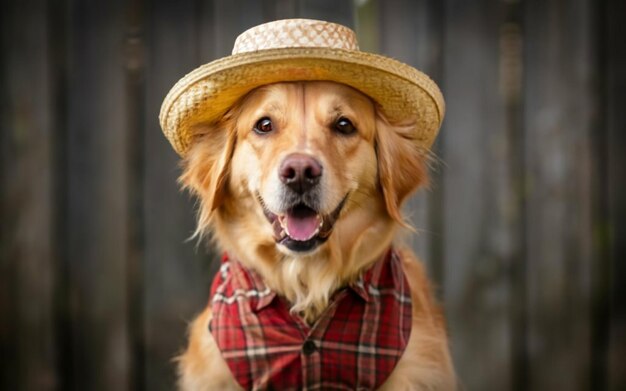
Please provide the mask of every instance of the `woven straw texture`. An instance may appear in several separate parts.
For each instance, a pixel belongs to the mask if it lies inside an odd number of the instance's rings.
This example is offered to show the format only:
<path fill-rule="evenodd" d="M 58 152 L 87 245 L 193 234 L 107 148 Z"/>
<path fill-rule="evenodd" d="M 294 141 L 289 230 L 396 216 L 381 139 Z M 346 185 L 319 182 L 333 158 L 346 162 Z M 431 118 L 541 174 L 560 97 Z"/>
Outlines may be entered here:
<path fill-rule="evenodd" d="M 422 147 L 429 148 L 434 140 L 444 115 L 445 105 L 440 90 L 430 78 L 414 68 L 390 58 L 360 51 L 353 31 L 343 26 L 327 22 L 297 19 L 269 23 L 252 28 L 238 37 L 232 55 L 201 66 L 184 77 L 170 90 L 161 107 L 160 122 L 164 133 L 178 154 L 184 157 L 193 139 L 193 126 L 200 123 L 209 123 L 219 120 L 234 103 L 250 91 L 260 86 L 278 82 L 319 80 L 339 82 L 350 86 L 369 96 L 380 105 L 386 116 L 392 121 L 414 121 L 416 125 L 415 142 Z"/>
<path fill-rule="evenodd" d="M 232 54 L 236 54 L 261 50 L 292 47 L 323 47 L 350 50 L 359 50 L 355 33 L 350 29 L 342 25 L 315 20 L 299 19 L 287 19 L 264 24 L 251 28 L 243 33 L 236 39 Z"/>

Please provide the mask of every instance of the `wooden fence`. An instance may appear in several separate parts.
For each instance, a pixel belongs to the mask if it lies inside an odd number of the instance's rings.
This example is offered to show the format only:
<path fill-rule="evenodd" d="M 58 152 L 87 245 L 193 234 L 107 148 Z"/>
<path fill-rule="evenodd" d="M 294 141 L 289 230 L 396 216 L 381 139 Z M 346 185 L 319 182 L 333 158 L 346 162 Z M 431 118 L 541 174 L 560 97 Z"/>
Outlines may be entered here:
<path fill-rule="evenodd" d="M 217 258 L 210 250 L 186 241 L 194 226 L 194 202 L 177 190 L 177 157 L 160 132 L 157 117 L 162 99 L 175 81 L 197 66 L 228 54 L 238 33 L 261 22 L 288 17 L 320 18 L 354 27 L 364 49 L 390 55 L 425 71 L 441 85 L 447 101 L 447 118 L 435 148 L 441 162 L 434 167 L 432 189 L 413 198 L 406 209 L 422 232 L 410 243 L 426 261 L 446 310 L 455 364 L 465 390 L 626 390 L 626 332 L 624 244 L 625 188 L 619 172 L 624 169 L 626 83 L 625 2 L 618 0 L 384 0 L 107 0 L 9 0 L 1 2 L 0 135 L 0 388 L 4 390 L 76 390 L 173 389 L 175 378 L 173 358 L 184 345 L 186 323 L 205 305 Z"/>

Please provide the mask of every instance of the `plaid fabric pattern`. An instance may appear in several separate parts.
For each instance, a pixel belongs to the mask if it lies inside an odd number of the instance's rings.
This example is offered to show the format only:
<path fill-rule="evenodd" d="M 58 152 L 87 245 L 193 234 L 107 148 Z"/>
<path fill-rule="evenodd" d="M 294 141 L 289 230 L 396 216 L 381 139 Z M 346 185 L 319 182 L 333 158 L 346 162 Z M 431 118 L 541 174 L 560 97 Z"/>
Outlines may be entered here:
<path fill-rule="evenodd" d="M 223 356 L 236 380 L 245 390 L 370 390 L 379 387 L 391 373 L 405 349 L 411 330 L 411 301 L 409 288 L 397 253 L 391 249 L 354 283 L 348 287 L 336 292 L 327 308 L 314 325 L 309 326 L 296 315 L 289 312 L 289 303 L 266 286 L 258 274 L 225 256 L 221 268 L 212 285 L 212 306 L 213 316 L 209 328 Z"/>

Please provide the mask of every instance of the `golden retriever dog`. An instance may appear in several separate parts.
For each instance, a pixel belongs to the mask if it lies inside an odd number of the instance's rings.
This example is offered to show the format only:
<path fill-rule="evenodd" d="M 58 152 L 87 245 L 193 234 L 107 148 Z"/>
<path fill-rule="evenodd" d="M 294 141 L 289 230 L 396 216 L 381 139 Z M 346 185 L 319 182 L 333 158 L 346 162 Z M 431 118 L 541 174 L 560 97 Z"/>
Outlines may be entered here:
<path fill-rule="evenodd" d="M 278 83 L 257 88 L 238 101 L 218 123 L 195 128 L 196 137 L 184 161 L 180 183 L 200 199 L 197 236 L 211 234 L 219 249 L 259 275 L 267 286 L 288 304 L 291 313 L 309 325 L 314 324 L 329 306 L 334 294 L 352 283 L 392 247 L 400 254 L 402 269 L 409 286 L 411 303 L 410 337 L 403 354 L 379 390 L 450 390 L 456 388 L 456 380 L 449 352 L 444 317 L 434 298 L 423 266 L 409 250 L 403 247 L 396 237 L 407 226 L 401 212 L 402 202 L 417 188 L 426 184 L 428 151 L 419 150 L 411 141 L 412 123 L 390 123 L 369 97 L 350 87 L 334 82 L 311 81 Z M 184 390 L 240 390 L 209 329 L 212 314 L 210 306 L 191 324 L 189 346 L 179 358 L 180 388 Z"/>

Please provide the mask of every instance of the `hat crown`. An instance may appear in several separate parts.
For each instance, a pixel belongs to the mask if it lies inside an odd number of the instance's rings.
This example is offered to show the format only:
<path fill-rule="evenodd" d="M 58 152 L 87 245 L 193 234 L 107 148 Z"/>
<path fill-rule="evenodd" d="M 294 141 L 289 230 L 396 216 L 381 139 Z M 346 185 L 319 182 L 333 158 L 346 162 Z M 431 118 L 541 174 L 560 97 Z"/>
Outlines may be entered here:
<path fill-rule="evenodd" d="M 345 26 L 324 21 L 305 19 L 285 19 L 271 22 L 256 26 L 247 30 L 238 36 L 235 42 L 232 54 L 237 54 L 262 50 L 293 47 L 313 47 L 352 50 L 359 50 L 355 32 Z"/>

